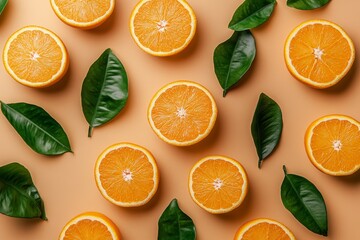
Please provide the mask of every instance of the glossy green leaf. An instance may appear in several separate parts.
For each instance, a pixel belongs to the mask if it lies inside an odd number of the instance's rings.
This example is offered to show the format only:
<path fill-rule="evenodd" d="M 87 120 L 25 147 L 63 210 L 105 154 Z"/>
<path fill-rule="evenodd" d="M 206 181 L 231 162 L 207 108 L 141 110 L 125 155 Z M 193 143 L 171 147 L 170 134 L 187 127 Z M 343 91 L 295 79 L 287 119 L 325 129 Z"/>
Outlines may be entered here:
<path fill-rule="evenodd" d="M 25 167 L 18 163 L 11 163 L 4 166 L 0 167 L 0 211 L 1 213 L 11 217 L 24 218 L 40 218 L 47 221 L 44 204 L 37 189 L 33 183 L 31 176 L 29 172 Z"/>
<path fill-rule="evenodd" d="M 3 114 L 27 144 L 30 147 L 36 152 L 45 155 L 59 155 L 67 152 L 71 152 L 70 144 L 67 135 L 59 123 L 54 119 L 42 108 L 35 105 L 24 103 L 20 103 L 6 104 L 1 101 L 1 109 Z"/>
<path fill-rule="evenodd" d="M 283 166 L 285 175 L 283 182 L 281 186 L 281 197 L 284 207 L 289 210 L 296 219 L 307 228 L 313 232 L 327 237 L 328 227 L 327 215 L 326 206 L 324 200 L 321 194 L 314 184 L 309 181 L 303 177 L 287 173 L 285 166 Z"/>
<path fill-rule="evenodd" d="M 241 31 L 257 27 L 267 21 L 270 17 L 274 9 L 276 2 L 275 0 L 245 0 L 237 9 L 234 14 L 228 26 L 231 29 L 237 31 Z"/>
<path fill-rule="evenodd" d="M 247 31 L 234 32 L 231 38 L 217 46 L 214 52 L 213 59 L 215 72 L 217 77 L 220 84 L 223 89 L 223 96 L 225 96 L 229 89 L 239 82 L 240 80 L 249 69 L 252 64 L 256 54 L 256 49 L 255 40 L 253 36 L 249 30 L 245 30 Z"/>
<path fill-rule="evenodd" d="M 255 112 L 253 118 L 251 126 L 251 131 L 254 143 L 256 147 L 257 153 L 259 158 L 258 163 L 258 167 L 260 168 L 263 160 L 271 154 L 274 150 L 278 144 L 281 136 L 283 126 L 282 113 L 280 108 L 278 104 L 272 99 L 265 94 L 261 93 L 259 98 Z"/>
<path fill-rule="evenodd" d="M 91 137 L 93 127 L 94 128 L 102 125 L 113 119 L 124 107 L 128 98 L 128 81 L 126 72 L 121 62 L 113 53 L 110 49 L 106 49 L 102 54 L 91 66 L 83 82 L 81 94 L 82 106 L 83 112 L 86 119 L 89 124 L 88 136 Z"/>
<path fill-rule="evenodd" d="M 330 2 L 330 0 L 287 0 L 287 6 L 295 8 L 301 10 L 310 10 L 322 7 Z"/>
<path fill-rule="evenodd" d="M 0 0 L 0 16 L 1 14 L 5 8 L 8 2 L 8 0 Z"/>
<path fill-rule="evenodd" d="M 195 226 L 191 218 L 184 213 L 179 207 L 176 199 L 173 199 L 169 205 L 165 210 L 161 216 L 158 223 L 158 240 L 196 240 L 196 231 Z"/>

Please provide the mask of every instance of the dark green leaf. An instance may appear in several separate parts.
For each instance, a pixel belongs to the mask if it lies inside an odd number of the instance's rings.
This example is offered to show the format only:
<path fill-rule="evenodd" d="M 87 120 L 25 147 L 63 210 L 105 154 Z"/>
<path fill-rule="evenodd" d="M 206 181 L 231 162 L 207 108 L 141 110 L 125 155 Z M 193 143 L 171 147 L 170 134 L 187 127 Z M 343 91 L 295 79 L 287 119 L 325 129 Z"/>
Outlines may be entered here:
<path fill-rule="evenodd" d="M 112 53 L 111 49 L 107 49 L 102 54 L 91 66 L 83 82 L 81 94 L 83 112 L 86 119 L 89 124 L 88 136 L 90 137 L 92 133 L 92 128 L 100 126 L 111 120 L 122 110 L 126 103 L 128 98 L 128 81 L 125 69 L 119 59 Z"/>
<path fill-rule="evenodd" d="M 244 74 L 248 71 L 252 64 L 256 54 L 256 49 L 255 40 L 252 35 L 250 31 L 246 30 L 247 31 L 234 32 L 231 38 L 217 46 L 214 52 L 213 60 L 214 62 L 214 67 L 216 75 L 220 84 L 223 89 L 223 96 L 225 96 L 228 90 L 237 83 L 238 83 Z"/>
<path fill-rule="evenodd" d="M 327 237 L 328 227 L 326 206 L 323 198 L 321 194 L 315 186 L 315 185 L 303 177 L 287 173 L 284 165 L 285 176 L 281 188 L 281 196 L 283 204 L 294 216 L 295 218 L 307 228 L 313 232 Z"/>
<path fill-rule="evenodd" d="M 0 211 L 1 213 L 11 217 L 26 218 L 40 218 L 47 221 L 44 204 L 37 189 L 33 183 L 31 176 L 29 172 L 25 167 L 18 163 L 10 163 L 10 164 L 0 167 Z"/>
<path fill-rule="evenodd" d="M 1 14 L 5 8 L 8 2 L 8 0 L 0 0 L 0 16 Z"/>
<path fill-rule="evenodd" d="M 274 9 L 276 2 L 275 0 L 245 0 L 237 9 L 234 14 L 228 26 L 231 29 L 237 31 L 241 31 L 254 28 L 262 24 L 268 20 L 272 13 Z"/>
<path fill-rule="evenodd" d="M 173 199 L 169 205 L 165 210 L 161 216 L 158 223 L 158 240 L 196 240 L 196 233 L 195 226 L 191 218 L 181 211 L 179 207 L 176 199 Z"/>
<path fill-rule="evenodd" d="M 258 167 L 260 168 L 263 160 L 271 154 L 278 144 L 281 136 L 282 130 L 283 125 L 282 114 L 281 110 L 278 104 L 272 99 L 265 94 L 261 92 L 252 121 L 251 128 L 252 135 L 259 159 L 258 162 Z"/>
<path fill-rule="evenodd" d="M 4 115 L 22 138 L 35 152 L 45 155 L 59 155 L 67 152 L 71 152 L 70 144 L 67 135 L 59 123 L 54 119 L 43 109 L 35 105 L 24 103 L 20 103 L 6 104 L 1 101 L 1 109 Z"/>
<path fill-rule="evenodd" d="M 287 0 L 287 6 L 295 8 L 301 10 L 310 10 L 322 7 L 330 2 L 330 0 Z"/>

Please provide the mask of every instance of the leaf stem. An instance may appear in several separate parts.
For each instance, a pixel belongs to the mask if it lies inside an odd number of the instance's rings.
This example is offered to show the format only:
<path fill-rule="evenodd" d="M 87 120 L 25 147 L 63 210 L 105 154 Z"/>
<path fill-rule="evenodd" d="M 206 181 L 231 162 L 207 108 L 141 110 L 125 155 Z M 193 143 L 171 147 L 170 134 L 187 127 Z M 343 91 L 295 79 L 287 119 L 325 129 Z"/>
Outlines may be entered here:
<path fill-rule="evenodd" d="M 91 126 L 89 126 L 88 131 L 88 137 L 91 138 L 92 134 L 93 127 Z"/>
<path fill-rule="evenodd" d="M 283 170 L 285 175 L 287 175 L 287 170 L 285 165 L 283 165 Z"/>

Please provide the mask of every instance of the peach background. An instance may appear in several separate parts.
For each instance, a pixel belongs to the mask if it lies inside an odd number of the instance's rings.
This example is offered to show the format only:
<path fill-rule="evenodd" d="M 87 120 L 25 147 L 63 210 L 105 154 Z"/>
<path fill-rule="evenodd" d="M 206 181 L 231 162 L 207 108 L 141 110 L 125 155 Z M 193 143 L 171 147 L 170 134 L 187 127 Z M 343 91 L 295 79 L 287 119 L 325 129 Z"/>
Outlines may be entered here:
<path fill-rule="evenodd" d="M 213 69 L 212 57 L 214 48 L 233 33 L 226 27 L 233 13 L 242 1 L 226 0 L 188 0 L 197 15 L 198 25 L 196 36 L 190 46 L 179 55 L 165 58 L 153 57 L 141 51 L 132 40 L 128 28 L 128 22 L 131 11 L 137 0 L 117 1 L 115 12 L 105 24 L 94 30 L 84 31 L 67 26 L 57 18 L 47 0 L 11 0 L 0 18 L 1 52 L 6 40 L 12 33 L 23 26 L 33 24 L 47 27 L 59 35 L 67 47 L 71 61 L 68 73 L 61 82 L 47 89 L 37 90 L 20 85 L 7 74 L 2 63 L 0 69 L 0 99 L 6 103 L 26 102 L 42 106 L 62 125 L 69 137 L 74 152 L 55 157 L 46 157 L 33 152 L 23 141 L 4 117 L 0 116 L 0 165 L 12 162 L 20 162 L 29 169 L 45 203 L 48 221 L 17 219 L 0 215 L 0 240 L 45 240 L 56 239 L 65 223 L 74 216 L 85 211 L 96 211 L 104 213 L 116 223 L 126 240 L 157 239 L 157 220 L 173 198 L 177 198 L 180 206 L 196 223 L 198 240 L 219 240 L 232 239 L 238 227 L 245 222 L 258 217 L 273 218 L 287 225 L 299 240 L 309 240 L 326 239 L 307 230 L 283 207 L 280 197 L 280 188 L 283 178 L 282 165 L 286 165 L 289 172 L 304 176 L 314 183 L 322 193 L 328 207 L 329 233 L 328 240 L 347 240 L 360 239 L 359 217 L 360 209 L 360 173 L 347 177 L 331 177 L 320 172 L 311 165 L 304 150 L 303 139 L 306 128 L 310 122 L 322 115 L 333 113 L 347 114 L 360 120 L 359 104 L 360 100 L 359 63 L 357 59 L 347 78 L 336 87 L 326 90 L 314 90 L 293 79 L 286 69 L 283 58 L 283 46 L 286 36 L 296 25 L 305 20 L 319 18 L 331 20 L 342 26 L 354 41 L 356 49 L 360 49 L 359 14 L 360 2 L 352 0 L 332 1 L 325 8 L 311 11 L 301 11 L 286 7 L 286 0 L 279 0 L 272 17 L 267 23 L 253 31 L 257 45 L 257 56 L 251 69 L 240 84 L 224 98 Z M 196 81 L 204 85 L 213 93 L 219 109 L 218 120 L 212 133 L 203 141 L 192 147 L 181 148 L 168 145 L 157 138 L 150 128 L 146 118 L 147 105 L 153 94 L 164 84 L 178 79 L 186 79 Z M 96 188 L 93 175 L 93 169 L 96 158 L 107 145 L 122 141 L 134 142 L 147 148 L 156 156 L 161 175 L 159 190 L 153 199 L 145 206 L 131 209 L 120 208 L 106 201 Z M 239 160 L 248 172 L 250 183 L 248 196 L 242 206 L 230 213 L 222 215 L 212 215 L 204 211 L 193 202 L 187 190 L 188 173 L 195 162 L 205 155 L 222 154 Z M 125 66 L 129 80 L 129 100 L 124 110 L 110 123 L 94 130 L 92 139 L 87 137 L 87 123 L 82 113 L 80 95 L 82 82 L 90 66 L 108 46 L 112 49 Z M 250 125 L 258 97 L 262 91 L 277 101 L 283 110 L 284 128 L 279 148 L 264 163 L 261 170 L 257 169 L 257 157 L 250 131 Z"/>

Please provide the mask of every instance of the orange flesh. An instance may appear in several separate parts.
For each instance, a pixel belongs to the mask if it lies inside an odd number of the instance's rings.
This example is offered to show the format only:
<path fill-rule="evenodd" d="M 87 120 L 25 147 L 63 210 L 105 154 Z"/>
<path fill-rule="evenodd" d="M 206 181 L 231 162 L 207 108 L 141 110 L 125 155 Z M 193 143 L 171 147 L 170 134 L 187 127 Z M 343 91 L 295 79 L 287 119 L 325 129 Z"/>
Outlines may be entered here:
<path fill-rule="evenodd" d="M 94 221 L 86 219 L 82 220 L 81 220 L 74 225 L 69 226 L 63 239 L 66 240 L 75 240 L 73 239 L 82 240 L 99 240 L 97 239 L 106 240 L 113 240 L 113 238 L 107 227 L 105 225 L 98 221 Z"/>
<path fill-rule="evenodd" d="M 140 43 L 155 52 L 169 52 L 183 46 L 190 34 L 192 28 L 191 25 L 191 17 L 188 11 L 176 0 L 151 0 L 151 1 L 144 3 L 140 8 L 134 19 L 134 32 Z"/>
<path fill-rule="evenodd" d="M 14 39 L 9 48 L 7 60 L 10 67 L 18 77 L 27 81 L 35 83 L 40 82 L 44 82 L 51 79 L 56 74 L 57 74 L 61 66 L 62 60 L 64 58 L 61 49 L 51 36 L 42 32 L 37 30 L 29 31 L 21 33 Z"/>
<path fill-rule="evenodd" d="M 316 82 L 323 83 L 329 82 L 335 79 L 336 77 L 344 72 L 352 55 L 352 51 L 348 42 L 338 30 L 328 25 L 318 24 L 309 25 L 298 31 L 295 37 L 291 41 L 289 55 L 293 65 L 299 74 Z M 315 49 L 321 50 L 322 52 L 321 58 L 316 58 L 314 53 Z"/>
<path fill-rule="evenodd" d="M 238 240 L 289 240 L 291 239 L 285 231 L 280 227 L 274 224 L 267 223 L 263 222 L 264 223 L 259 223 L 249 228 L 243 236 Z"/>
<path fill-rule="evenodd" d="M 135 202 L 142 201 L 147 198 L 149 194 L 153 189 L 155 184 L 153 179 L 154 177 L 154 173 L 153 168 L 146 155 L 139 150 L 127 147 L 123 147 L 113 150 L 106 154 L 99 167 L 100 179 L 102 186 L 110 197 L 116 201 L 125 202 Z M 132 180 L 125 180 L 130 178 Z"/>
<path fill-rule="evenodd" d="M 239 173 L 239 169 L 232 164 L 226 161 L 217 159 L 218 160 L 209 160 L 202 163 L 194 172 L 192 176 L 193 180 L 192 186 L 195 198 L 207 208 L 214 209 L 214 210 L 231 208 L 234 204 L 238 202 L 242 195 L 243 194 L 242 189 L 244 182 L 243 176 Z M 221 187 L 217 191 L 215 188 L 214 183 L 218 182 L 219 179 L 222 183 Z"/>
<path fill-rule="evenodd" d="M 334 172 L 342 171 L 347 172 L 355 168 L 360 164 L 360 131 L 359 127 L 345 120 L 332 119 L 321 123 L 314 128 L 310 144 L 314 158 L 316 159 L 317 163 L 323 166 L 324 168 Z"/>
<path fill-rule="evenodd" d="M 210 122 L 213 114 L 212 103 L 208 95 L 196 87 L 183 85 L 175 86 L 168 89 L 158 97 L 151 112 L 151 115 L 156 128 L 168 139 L 180 142 L 184 142 L 192 140 L 205 133 L 209 127 Z"/>
<path fill-rule="evenodd" d="M 109 10 L 110 6 L 110 1 L 98 0 L 89 0 L 85 1 L 81 0 L 66 1 L 62 0 L 54 0 L 55 3 L 61 13 L 67 18 L 74 21 L 81 23 L 85 23 L 90 22 L 105 15 L 105 13 Z"/>

